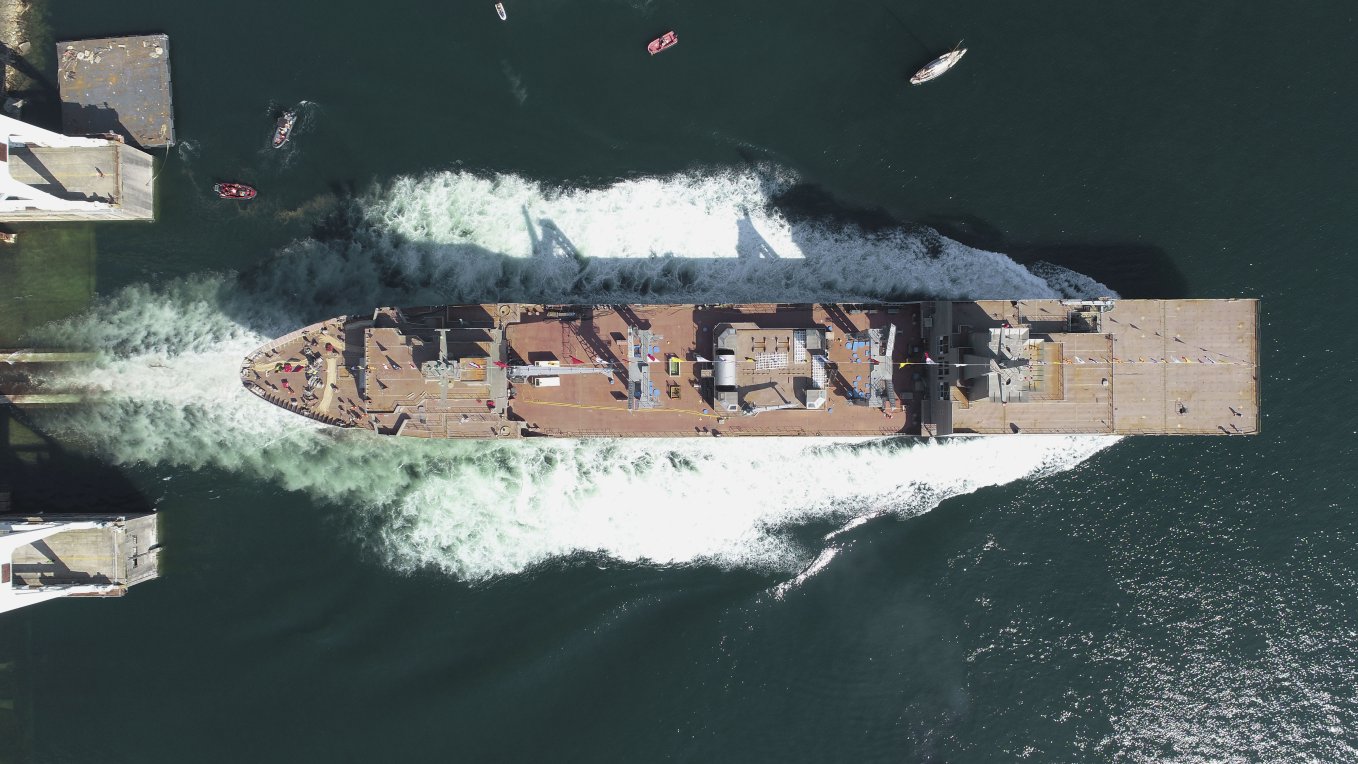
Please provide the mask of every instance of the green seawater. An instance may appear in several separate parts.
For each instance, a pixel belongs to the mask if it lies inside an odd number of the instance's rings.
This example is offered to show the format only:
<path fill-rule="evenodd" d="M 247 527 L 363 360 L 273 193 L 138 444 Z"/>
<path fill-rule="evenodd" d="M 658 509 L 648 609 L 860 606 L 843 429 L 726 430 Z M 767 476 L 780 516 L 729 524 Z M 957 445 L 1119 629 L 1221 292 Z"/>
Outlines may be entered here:
<path fill-rule="evenodd" d="M 18 250 L 0 250 L 0 334 L 105 348 L 112 360 L 78 381 L 108 390 L 104 402 L 66 415 L 23 414 L 5 423 L 4 479 L 33 507 L 153 507 L 161 513 L 164 576 L 114 601 L 59 601 L 0 616 L 0 761 L 911 761 L 1358 761 L 1355 416 L 1345 394 L 1358 369 L 1350 318 L 1355 280 L 1358 23 L 1346 4 L 849 3 L 506 0 L 507 23 L 485 2 L 293 3 L 49 4 L 43 22 L 57 39 L 166 31 L 171 40 L 178 147 L 158 153 L 157 223 L 25 227 Z M 253 406 L 230 381 L 242 348 L 299 323 L 392 300 L 593 299 L 961 294 L 990 298 L 1046 288 L 1047 262 L 1127 297 L 1260 297 L 1263 434 L 1252 438 L 1041 439 L 1000 444 L 403 444 L 325 432 Z M 961 39 L 970 52 L 952 73 L 914 89 L 908 74 Z M 267 148 L 273 117 L 299 102 L 303 119 L 287 148 Z M 219 202 L 209 192 L 215 180 L 249 181 L 262 191 L 248 206 Z M 681 44 L 652 58 L 644 44 L 673 28 Z"/>

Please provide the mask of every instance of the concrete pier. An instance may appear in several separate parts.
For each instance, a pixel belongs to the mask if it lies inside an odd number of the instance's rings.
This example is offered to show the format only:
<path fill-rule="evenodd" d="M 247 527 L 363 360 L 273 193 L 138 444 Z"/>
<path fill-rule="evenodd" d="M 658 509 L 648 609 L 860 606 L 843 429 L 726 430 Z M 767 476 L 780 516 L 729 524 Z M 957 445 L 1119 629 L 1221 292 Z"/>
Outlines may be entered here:
<path fill-rule="evenodd" d="M 6 139 L 0 145 L 0 222 L 45 221 L 154 220 L 152 156 L 116 139 L 69 137 L 0 115 L 0 134 Z"/>
<path fill-rule="evenodd" d="M 70 516 L 0 517 L 0 613 L 39 602 L 69 596 L 101 597 L 124 596 L 128 587 L 157 577 L 159 548 L 157 518 L 153 513 L 133 516 Z"/>

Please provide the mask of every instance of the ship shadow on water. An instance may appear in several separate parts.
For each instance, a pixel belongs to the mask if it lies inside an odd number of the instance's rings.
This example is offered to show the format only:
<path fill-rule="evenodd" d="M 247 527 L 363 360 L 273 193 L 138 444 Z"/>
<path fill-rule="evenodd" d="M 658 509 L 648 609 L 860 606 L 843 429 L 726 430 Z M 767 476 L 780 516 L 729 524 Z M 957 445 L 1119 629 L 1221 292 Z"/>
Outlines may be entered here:
<path fill-rule="evenodd" d="M 975 216 L 929 216 L 922 219 L 921 224 L 952 240 L 974 248 L 1002 253 L 1024 266 L 1036 266 L 1047 263 L 1083 274 L 1111 287 L 1121 296 L 1127 298 L 1181 299 L 1191 297 L 1184 274 L 1163 249 L 1143 244 L 1104 243 L 1100 244 L 1048 244 L 1012 241 L 997 227 Z"/>
<path fill-rule="evenodd" d="M 1010 247 L 993 228 L 976 221 L 932 221 L 934 227 L 900 221 L 882 210 L 845 206 L 815 185 L 799 184 L 768 192 L 763 209 L 749 209 L 732 218 L 713 218 L 714 227 L 732 226 L 731 257 L 685 256 L 685 242 L 666 240 L 658 232 L 652 253 L 612 258 L 582 247 L 570 225 L 521 205 L 516 212 L 526 250 L 522 255 L 498 252 L 474 242 L 475 231 L 455 229 L 452 241 L 403 233 L 380 218 L 374 219 L 351 184 L 336 182 L 330 185 L 337 201 L 331 212 L 313 224 L 310 238 L 294 244 L 225 284 L 221 307 L 242 326 L 270 336 L 338 314 L 362 314 L 378 306 L 512 301 L 599 304 L 638 302 L 665 303 L 896 301 L 937 298 L 998 297 L 1005 284 L 1043 279 L 1040 267 L 1027 274 L 1013 264 L 988 260 L 975 250 L 998 253 L 1021 265 L 1054 264 L 1091 276 L 1124 295 L 1176 296 L 1184 291 L 1183 278 L 1159 249 L 1132 245 Z M 777 226 L 781 244 L 769 241 L 769 225 Z M 966 269 L 953 269 L 952 257 Z"/>
<path fill-rule="evenodd" d="M 1108 286 L 1122 297 L 1168 299 L 1190 297 L 1187 281 L 1183 273 L 1163 249 L 1146 244 L 1109 242 L 1074 244 L 1067 243 L 1055 244 L 1012 240 L 998 227 L 976 216 L 956 216 L 927 215 L 914 223 L 898 220 L 882 208 L 855 208 L 841 203 L 818 185 L 799 184 L 776 196 L 771 203 L 789 219 L 819 226 L 830 225 L 855 228 L 869 235 L 884 235 L 897 231 L 910 231 L 940 258 L 950 240 L 973 249 L 1001 254 L 1024 266 L 1040 270 L 1045 263 L 1076 272 Z M 908 299 L 923 299 L 931 295 L 911 295 Z M 980 295 L 997 299 L 1000 295 Z"/>
<path fill-rule="evenodd" d="M 1013 240 L 997 226 L 975 215 L 925 215 L 913 222 L 900 220 L 881 207 L 854 207 L 840 201 L 818 184 L 799 183 L 784 187 L 772 168 L 752 153 L 740 149 L 741 160 L 759 177 L 762 189 L 770 200 L 769 205 L 795 224 L 816 228 L 831 227 L 854 230 L 873 237 L 904 231 L 914 234 L 939 257 L 950 240 L 974 249 L 1001 254 L 1026 267 L 1056 266 L 1084 275 L 1107 286 L 1125 298 L 1181 299 L 1191 297 L 1186 277 L 1163 248 L 1141 243 L 1102 242 L 1049 244 L 1027 240 Z M 749 232 L 758 237 L 747 217 L 741 221 L 742 243 Z M 933 295 L 910 295 L 891 299 L 925 299 Z M 1003 297 L 998 295 L 978 295 L 978 297 Z M 761 239 L 752 246 L 758 251 Z"/>

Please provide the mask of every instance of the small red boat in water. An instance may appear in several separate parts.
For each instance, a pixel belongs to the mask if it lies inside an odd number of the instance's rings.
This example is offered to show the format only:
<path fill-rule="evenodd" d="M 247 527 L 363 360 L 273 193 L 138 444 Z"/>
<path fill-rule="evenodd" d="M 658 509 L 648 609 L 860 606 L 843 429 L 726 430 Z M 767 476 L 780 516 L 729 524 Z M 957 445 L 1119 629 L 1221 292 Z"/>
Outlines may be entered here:
<path fill-rule="evenodd" d="M 221 199 L 226 199 L 247 200 L 255 198 L 257 190 L 247 184 L 228 182 L 214 184 L 213 189 Z"/>
<path fill-rule="evenodd" d="M 653 55 L 675 45 L 678 41 L 677 35 L 674 31 L 670 31 L 649 43 L 648 48 L 649 53 Z"/>

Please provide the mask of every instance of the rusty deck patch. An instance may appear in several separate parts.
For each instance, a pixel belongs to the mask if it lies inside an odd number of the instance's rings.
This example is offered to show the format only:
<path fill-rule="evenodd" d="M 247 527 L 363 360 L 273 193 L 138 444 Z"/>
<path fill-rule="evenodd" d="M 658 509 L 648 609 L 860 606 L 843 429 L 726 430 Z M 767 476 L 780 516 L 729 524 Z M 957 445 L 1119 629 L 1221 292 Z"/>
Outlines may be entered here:
<path fill-rule="evenodd" d="M 58 42 L 56 48 L 63 128 L 69 135 L 119 134 L 141 148 L 170 146 L 175 144 L 168 34 Z"/>

